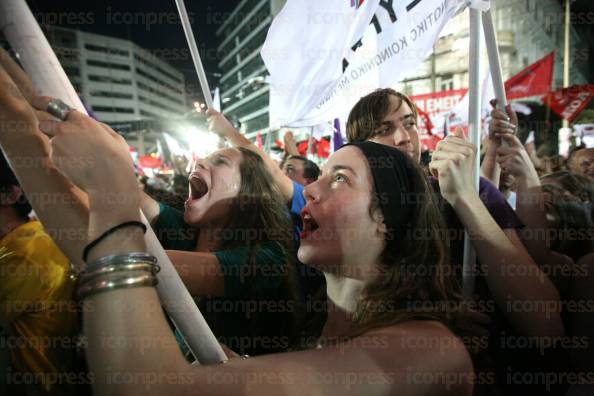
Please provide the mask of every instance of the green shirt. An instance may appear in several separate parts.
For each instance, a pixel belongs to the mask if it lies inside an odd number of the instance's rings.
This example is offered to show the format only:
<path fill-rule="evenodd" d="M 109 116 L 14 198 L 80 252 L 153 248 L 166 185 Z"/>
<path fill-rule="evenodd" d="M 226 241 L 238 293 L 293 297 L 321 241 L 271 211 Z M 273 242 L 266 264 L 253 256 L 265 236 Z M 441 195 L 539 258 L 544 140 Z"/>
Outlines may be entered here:
<path fill-rule="evenodd" d="M 197 239 L 197 230 L 184 222 L 183 213 L 163 203 L 159 203 L 159 214 L 153 228 L 164 249 L 167 250 L 194 251 L 196 247 Z"/>
<path fill-rule="evenodd" d="M 250 248 L 243 246 L 214 252 L 224 275 L 225 289 L 225 297 L 201 298 L 199 305 L 200 309 L 213 331 L 220 341 L 238 353 L 254 355 L 284 350 L 289 347 L 287 327 L 291 322 L 291 316 L 296 306 L 287 282 L 289 267 L 287 263 L 287 252 L 279 243 L 268 241 L 254 247 L 254 260 L 251 260 Z M 160 213 L 153 229 L 165 250 L 195 251 L 197 238 L 197 230 L 185 223 L 181 212 L 160 202 Z"/>
<path fill-rule="evenodd" d="M 286 274 L 286 262 L 287 256 L 285 251 L 281 245 L 275 242 L 265 242 L 255 248 L 255 268 L 250 268 L 248 261 L 250 257 L 250 250 L 245 246 L 240 246 L 232 249 L 217 251 L 213 253 L 217 258 L 225 278 L 225 289 L 227 297 L 244 298 L 250 295 L 245 292 L 251 288 L 259 290 L 273 290 L 280 286 Z M 197 243 L 197 230 L 185 223 L 181 212 L 160 202 L 160 212 L 154 230 L 164 249 L 169 250 L 194 251 Z"/>

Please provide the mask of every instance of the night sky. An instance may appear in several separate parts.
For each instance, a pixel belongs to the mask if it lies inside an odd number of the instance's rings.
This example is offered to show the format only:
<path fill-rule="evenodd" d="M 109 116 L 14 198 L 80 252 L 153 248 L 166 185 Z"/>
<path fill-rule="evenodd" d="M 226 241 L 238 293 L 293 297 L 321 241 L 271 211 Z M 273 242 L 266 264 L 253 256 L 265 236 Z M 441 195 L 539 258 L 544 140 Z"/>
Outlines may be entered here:
<path fill-rule="evenodd" d="M 131 40 L 142 47 L 153 51 L 186 75 L 186 82 L 190 89 L 198 87 L 198 82 L 179 18 L 174 0 L 145 0 L 141 1 L 127 0 L 114 1 L 114 0 L 103 1 L 101 5 L 91 2 L 67 0 L 26 0 L 38 22 Z M 186 0 L 185 2 L 201 54 L 202 59 L 212 88 L 218 79 L 211 73 L 218 73 L 216 53 L 217 41 L 215 32 L 220 24 L 239 2 L 239 0 Z"/>

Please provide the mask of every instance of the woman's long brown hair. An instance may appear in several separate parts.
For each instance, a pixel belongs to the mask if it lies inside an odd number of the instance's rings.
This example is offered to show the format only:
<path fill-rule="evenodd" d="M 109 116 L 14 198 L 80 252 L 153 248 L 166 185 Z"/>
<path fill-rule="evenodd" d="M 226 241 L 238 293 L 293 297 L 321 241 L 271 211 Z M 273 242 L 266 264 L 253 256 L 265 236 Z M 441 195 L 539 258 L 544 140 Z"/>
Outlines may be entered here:
<path fill-rule="evenodd" d="M 246 294 L 267 306 L 269 302 L 286 309 L 280 313 L 268 312 L 260 309 L 250 314 L 249 321 L 251 337 L 277 337 L 278 348 L 270 348 L 266 352 L 281 351 L 293 348 L 297 343 L 297 331 L 302 318 L 302 312 L 297 299 L 296 283 L 294 267 L 294 252 L 293 227 L 286 205 L 263 160 L 259 155 L 245 148 L 238 148 L 242 156 L 239 167 L 240 169 L 241 183 L 239 192 L 232 204 L 229 220 L 218 238 L 219 250 L 227 250 L 244 247 L 248 250 L 248 258 L 242 271 L 245 280 Z M 283 278 L 275 292 L 277 298 L 272 301 L 269 296 L 271 291 L 259 289 L 253 279 L 266 276 Z M 270 248 L 274 246 L 279 254 L 279 260 L 284 259 L 282 263 L 267 263 L 257 262 L 258 254 L 264 243 Z"/>
<path fill-rule="evenodd" d="M 366 287 L 356 309 L 355 316 L 361 332 L 410 320 L 437 320 L 453 330 L 456 317 L 461 311 L 462 296 L 460 284 L 449 261 L 449 248 L 444 224 L 436 203 L 436 198 L 420 167 L 410 161 L 409 165 L 413 168 L 414 180 L 411 181 L 411 193 L 409 199 L 415 199 L 414 212 L 404 238 L 386 238 L 386 245 L 382 255 L 382 263 L 375 281 Z M 376 199 L 372 198 L 370 212 L 374 212 L 380 210 Z"/>

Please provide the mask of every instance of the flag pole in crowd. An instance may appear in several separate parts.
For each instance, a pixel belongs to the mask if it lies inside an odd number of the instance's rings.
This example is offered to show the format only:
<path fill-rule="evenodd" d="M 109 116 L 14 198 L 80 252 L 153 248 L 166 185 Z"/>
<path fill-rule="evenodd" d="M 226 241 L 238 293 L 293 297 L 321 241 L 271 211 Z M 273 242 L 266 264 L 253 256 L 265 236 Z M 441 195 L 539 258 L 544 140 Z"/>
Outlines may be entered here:
<path fill-rule="evenodd" d="M 570 33 L 571 19 L 570 21 L 571 11 L 571 0 L 565 0 L 564 9 L 565 7 L 564 18 L 564 43 L 563 78 L 563 88 L 568 88 L 570 84 L 570 41 L 571 37 Z M 563 118 L 562 125 L 563 128 L 569 128 L 569 121 L 565 118 Z"/>
<path fill-rule="evenodd" d="M 471 142 L 478 148 L 473 169 L 473 177 L 475 188 L 479 192 L 480 179 L 481 111 L 481 91 L 480 82 L 481 56 L 480 41 L 481 21 L 492 79 L 494 92 L 497 99 L 497 107 L 504 110 L 508 103 L 505 91 L 499 52 L 489 0 L 476 0 L 471 3 L 470 10 L 470 40 L 469 63 L 469 127 L 468 131 Z M 472 298 L 474 291 L 474 264 L 476 260 L 476 255 L 467 232 L 465 232 L 465 239 L 463 265 L 463 290 L 466 298 Z"/>
<path fill-rule="evenodd" d="M 492 84 L 496 99 L 497 99 L 497 108 L 505 112 L 505 109 L 508 104 L 502 70 L 499 51 L 497 43 L 496 31 L 494 27 L 494 23 L 492 13 L 490 9 L 486 9 L 482 14 L 483 29 L 488 57 L 492 80 Z M 507 142 L 503 141 L 500 143 L 506 147 L 508 146 Z"/>
<path fill-rule="evenodd" d="M 477 153 L 473 170 L 473 178 L 475 187 L 478 192 L 479 189 L 480 165 L 480 135 L 481 131 L 480 124 L 481 120 L 480 115 L 481 88 L 480 79 L 481 57 L 480 58 L 481 24 L 481 10 L 471 6 L 470 10 L 470 41 L 469 64 L 469 124 L 468 132 L 470 140 L 477 148 Z M 476 254 L 467 231 L 466 230 L 465 235 L 463 266 L 463 288 L 464 296 L 470 299 L 474 292 L 474 264 L 476 260 Z"/>
<path fill-rule="evenodd" d="M 40 93 L 62 99 L 77 110 L 85 114 L 87 112 L 30 10 L 25 2 L 18 0 L 1 0 L 0 5 L 0 15 L 4 17 L 0 22 L 3 33 L 13 48 L 19 55 L 20 62 Z M 141 213 L 142 221 L 147 225 L 146 242 L 148 251 L 158 259 L 161 270 L 157 275 L 158 281 L 157 289 L 162 305 L 185 338 L 190 348 L 201 363 L 215 363 L 226 359 L 225 355 L 190 295 L 143 214 Z"/>
<path fill-rule="evenodd" d="M 505 87 L 503 78 L 499 51 L 497 43 L 496 32 L 494 26 L 491 10 L 490 9 L 483 12 L 482 17 L 483 29 L 490 68 L 494 91 L 497 101 L 497 107 L 505 112 L 505 108 L 508 104 L 506 96 Z"/>
<path fill-rule="evenodd" d="M 185 35 L 199 80 L 205 101 L 208 109 L 214 109 L 213 98 L 211 93 L 206 75 L 201 59 L 193 32 L 183 0 L 176 0 L 176 3 Z"/>
<path fill-rule="evenodd" d="M 184 1 L 182 0 L 176 0 L 176 4 L 184 32 L 190 51 L 202 91 L 208 109 L 212 109 L 221 112 L 220 105 L 215 106 L 204 68 L 201 59 L 197 46 L 194 34 L 188 16 Z M 220 146 L 225 147 L 225 140 L 221 137 L 219 140 Z"/>
<path fill-rule="evenodd" d="M 181 331 L 194 355 L 200 363 L 207 364 L 218 363 L 227 360 L 226 356 L 202 315 L 200 313 L 200 318 L 201 322 L 199 327 L 189 327 L 183 328 L 179 325 L 179 330 Z M 197 46 L 195 38 L 183 0 L 176 0 L 176 4 L 180 17 L 185 35 L 196 70 L 206 104 L 208 109 L 220 110 L 215 108 L 213 99 L 205 72 Z M 193 338 L 192 346 L 188 337 Z"/>

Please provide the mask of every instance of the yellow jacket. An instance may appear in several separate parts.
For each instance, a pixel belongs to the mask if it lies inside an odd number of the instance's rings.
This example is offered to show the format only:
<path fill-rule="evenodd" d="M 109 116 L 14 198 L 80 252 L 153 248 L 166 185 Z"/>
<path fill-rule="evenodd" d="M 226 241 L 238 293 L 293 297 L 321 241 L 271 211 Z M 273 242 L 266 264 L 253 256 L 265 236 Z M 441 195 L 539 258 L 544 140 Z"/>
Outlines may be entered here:
<path fill-rule="evenodd" d="M 40 222 L 31 221 L 18 227 L 0 239 L 0 316 L 12 329 L 13 334 L 5 341 L 11 351 L 12 372 L 28 373 L 26 377 L 15 375 L 13 385 L 20 380 L 29 382 L 33 379 L 33 386 L 52 393 L 65 385 L 58 374 L 73 373 L 74 355 L 76 343 L 77 307 L 73 299 L 74 281 L 70 275 L 70 262 L 45 232 Z"/>

